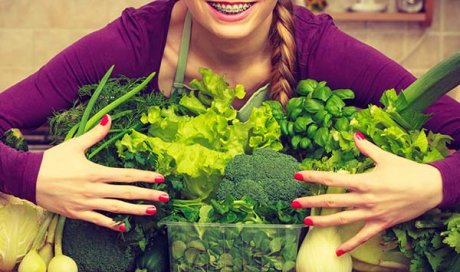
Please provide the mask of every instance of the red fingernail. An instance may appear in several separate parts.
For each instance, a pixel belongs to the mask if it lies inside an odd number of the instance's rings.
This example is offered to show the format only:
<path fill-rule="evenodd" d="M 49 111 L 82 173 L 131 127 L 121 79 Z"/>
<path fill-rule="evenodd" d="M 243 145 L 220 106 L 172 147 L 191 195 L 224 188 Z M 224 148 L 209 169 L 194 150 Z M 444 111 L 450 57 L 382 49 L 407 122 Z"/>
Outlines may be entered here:
<path fill-rule="evenodd" d="M 119 229 L 120 232 L 126 232 L 126 227 L 123 223 L 122 225 L 120 225 L 118 229 Z"/>
<path fill-rule="evenodd" d="M 151 215 L 153 215 L 157 213 L 157 209 L 154 207 L 150 207 L 146 209 L 146 214 Z"/>
<path fill-rule="evenodd" d="M 313 226 L 313 222 L 311 218 L 305 218 L 304 220 L 304 224 L 308 226 Z"/>
<path fill-rule="evenodd" d="M 160 202 L 164 202 L 164 203 L 169 201 L 169 195 L 165 194 L 159 196 L 159 200 Z"/>
<path fill-rule="evenodd" d="M 164 177 L 160 176 L 158 177 L 156 177 L 154 181 L 157 183 L 164 183 L 165 181 Z"/>
<path fill-rule="evenodd" d="M 336 251 L 336 255 L 339 257 L 343 255 L 345 252 L 344 250 L 340 249 Z"/>
<path fill-rule="evenodd" d="M 108 115 L 106 113 L 102 118 L 100 122 L 100 125 L 103 126 L 104 126 L 108 123 L 109 119 Z"/>
<path fill-rule="evenodd" d="M 291 204 L 291 207 L 295 209 L 298 209 L 303 207 L 301 205 L 300 202 L 296 201 L 293 201 Z"/>
<path fill-rule="evenodd" d="M 303 175 L 300 173 L 296 173 L 294 176 L 295 179 L 299 181 L 303 181 Z"/>
<path fill-rule="evenodd" d="M 355 132 L 355 137 L 359 140 L 364 140 L 367 138 L 360 132 Z"/>

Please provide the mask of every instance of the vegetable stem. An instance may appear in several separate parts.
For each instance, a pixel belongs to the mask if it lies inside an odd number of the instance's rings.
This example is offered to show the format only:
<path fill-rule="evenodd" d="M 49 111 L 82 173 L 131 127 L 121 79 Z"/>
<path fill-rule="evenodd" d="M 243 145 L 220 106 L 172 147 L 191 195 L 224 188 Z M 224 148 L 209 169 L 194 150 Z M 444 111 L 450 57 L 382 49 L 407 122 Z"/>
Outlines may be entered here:
<path fill-rule="evenodd" d="M 62 248 L 62 243 L 63 231 L 65 223 L 66 217 L 64 216 L 59 216 L 59 218 L 56 229 L 55 236 L 55 256 L 62 255 L 63 255 Z"/>
<path fill-rule="evenodd" d="M 47 243 L 52 244 L 54 243 L 55 234 L 58 221 L 60 215 L 54 214 L 51 222 L 48 229 L 48 233 L 46 241 Z"/>
<path fill-rule="evenodd" d="M 407 103 L 403 104 L 397 108 L 397 111 L 402 114 L 409 112 L 422 112 L 442 96 L 460 84 L 460 51 L 455 53 L 429 70 L 402 92 Z"/>
<path fill-rule="evenodd" d="M 54 214 L 52 213 L 48 214 L 47 214 L 45 219 L 39 229 L 36 237 L 32 245 L 31 250 L 36 250 L 41 246 L 45 239 L 48 228 L 49 225 Z"/>
<path fill-rule="evenodd" d="M 140 84 L 130 91 L 124 95 L 120 97 L 102 109 L 92 117 L 90 118 L 86 124 L 84 132 L 88 131 L 91 128 L 106 114 L 128 100 L 135 95 L 141 91 L 152 79 L 156 74 L 157 73 L 153 72 Z"/>
<path fill-rule="evenodd" d="M 81 120 L 79 124 L 79 127 L 76 136 L 78 136 L 82 135 L 85 131 L 86 125 L 88 121 L 90 115 L 93 109 L 95 104 L 101 93 L 114 68 L 113 64 L 101 80 L 94 93 L 91 97 L 86 107 Z"/>

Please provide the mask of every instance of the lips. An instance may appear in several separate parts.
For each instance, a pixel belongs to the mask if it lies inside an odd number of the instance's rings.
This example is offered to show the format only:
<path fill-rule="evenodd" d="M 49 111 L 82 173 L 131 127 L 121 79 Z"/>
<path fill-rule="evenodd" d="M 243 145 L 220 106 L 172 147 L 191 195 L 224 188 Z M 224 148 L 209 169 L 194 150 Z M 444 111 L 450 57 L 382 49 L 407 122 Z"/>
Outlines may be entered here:
<path fill-rule="evenodd" d="M 209 5 L 215 10 L 225 15 L 237 15 L 242 13 L 246 11 L 251 8 L 254 4 L 253 2 L 245 3 L 242 2 L 238 3 L 218 2 L 208 2 Z"/>

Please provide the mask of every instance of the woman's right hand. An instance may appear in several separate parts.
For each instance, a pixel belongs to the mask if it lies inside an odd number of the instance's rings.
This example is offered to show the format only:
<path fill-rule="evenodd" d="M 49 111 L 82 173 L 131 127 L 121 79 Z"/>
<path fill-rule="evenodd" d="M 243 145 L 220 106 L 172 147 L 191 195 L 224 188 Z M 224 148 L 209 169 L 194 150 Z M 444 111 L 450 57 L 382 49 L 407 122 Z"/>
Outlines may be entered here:
<path fill-rule="evenodd" d="M 118 231 L 124 232 L 126 228 L 123 224 L 119 224 L 108 217 L 96 212 L 96 210 L 125 214 L 144 215 L 153 215 L 157 212 L 153 205 L 132 204 L 121 200 L 145 200 L 165 202 L 169 200 L 168 194 L 163 192 L 129 185 L 111 184 L 112 183 L 122 183 L 127 184 L 137 182 L 164 183 L 164 177 L 158 173 L 133 169 L 111 168 L 96 164 L 88 160 L 85 156 L 85 151 L 104 138 L 111 128 L 111 118 L 107 114 L 97 126 L 82 136 L 69 140 L 44 152 L 43 160 L 39 172 L 37 180 L 36 199 L 38 205 L 48 210 L 70 218 L 83 220 Z"/>

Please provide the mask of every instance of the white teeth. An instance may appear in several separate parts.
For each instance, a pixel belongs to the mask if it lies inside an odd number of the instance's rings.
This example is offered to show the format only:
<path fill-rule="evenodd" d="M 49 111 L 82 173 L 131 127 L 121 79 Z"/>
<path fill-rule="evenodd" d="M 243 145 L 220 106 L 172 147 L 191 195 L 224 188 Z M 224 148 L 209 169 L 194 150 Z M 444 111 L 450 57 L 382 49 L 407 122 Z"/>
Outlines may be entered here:
<path fill-rule="evenodd" d="M 238 14 L 243 12 L 250 8 L 252 5 L 251 3 L 239 4 L 224 4 L 212 2 L 209 2 L 210 5 L 214 8 L 220 12 L 227 14 Z"/>

